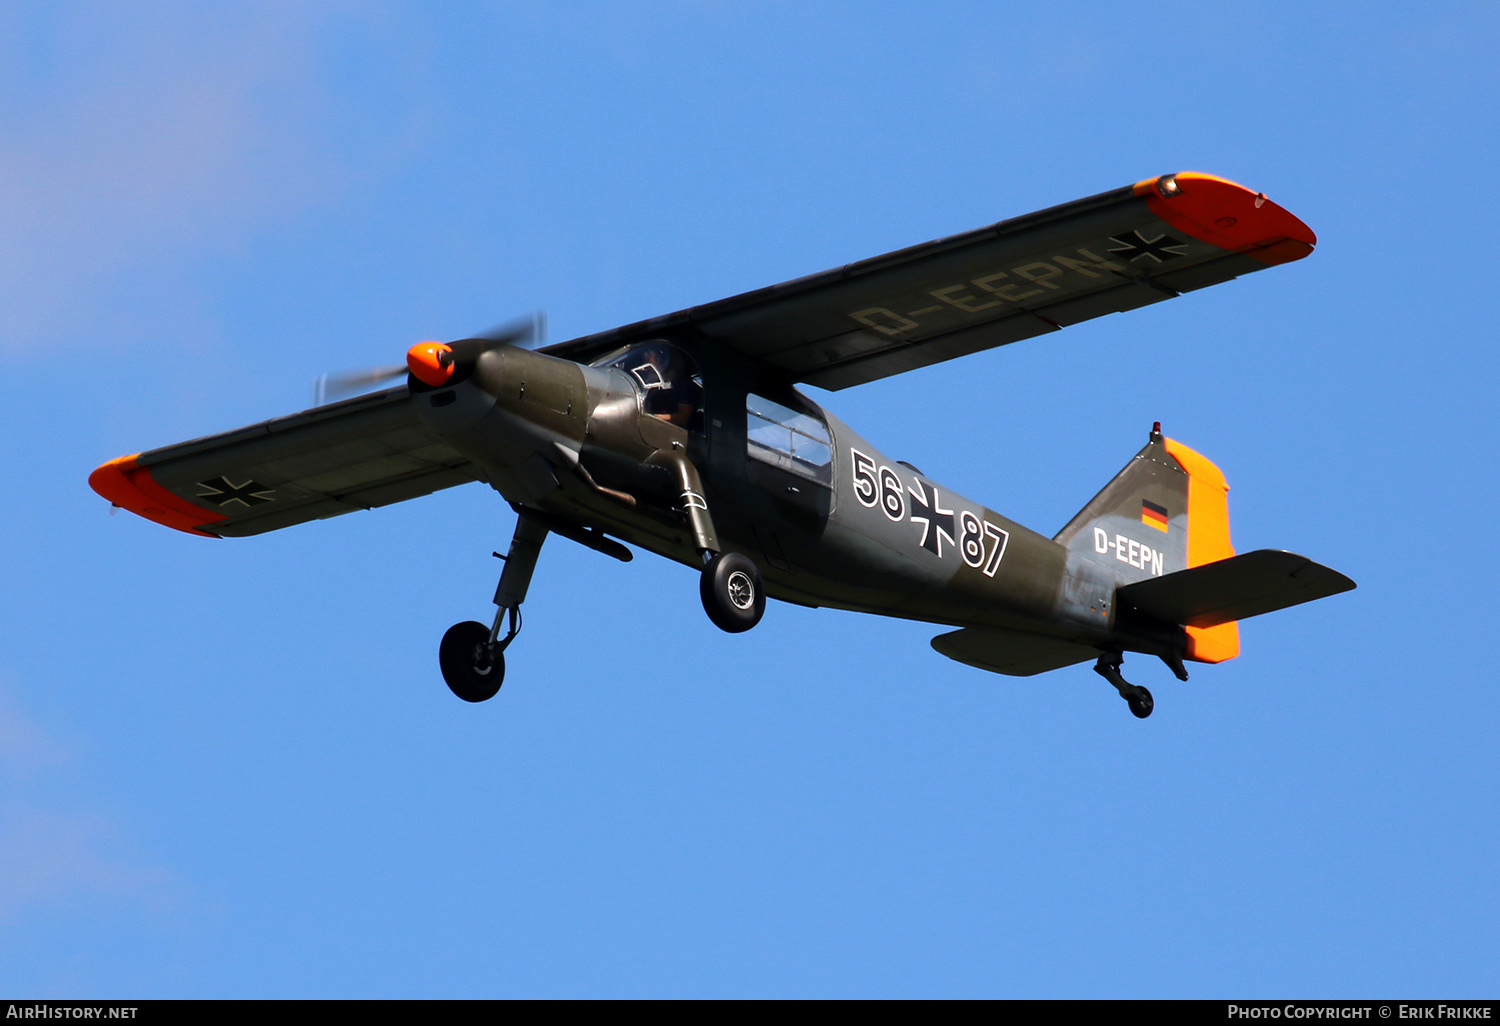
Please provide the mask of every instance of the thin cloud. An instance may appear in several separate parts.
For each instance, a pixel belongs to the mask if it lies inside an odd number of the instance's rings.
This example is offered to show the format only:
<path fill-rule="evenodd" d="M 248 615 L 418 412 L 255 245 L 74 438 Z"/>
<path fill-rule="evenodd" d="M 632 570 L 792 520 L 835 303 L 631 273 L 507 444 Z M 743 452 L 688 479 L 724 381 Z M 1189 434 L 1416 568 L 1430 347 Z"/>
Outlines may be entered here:
<path fill-rule="evenodd" d="M 353 176 L 330 139 L 331 104 L 319 76 L 319 37 L 328 32 L 328 11 L 309 13 L 299 6 L 255 8 L 225 22 L 205 20 L 193 9 L 146 5 L 92 5 L 65 10 L 41 31 L 32 26 L 5 26 L 11 68 L 0 82 L 0 346 L 12 350 L 63 337 L 97 345 L 148 332 L 153 324 L 125 325 L 131 310 L 176 309 L 186 299 L 184 280 L 205 259 L 233 252 L 266 228 L 339 196 Z M 178 332 L 194 311 L 173 310 Z"/>
<path fill-rule="evenodd" d="M 0 923 L 30 908 L 64 906 L 82 902 L 158 910 L 174 905 L 182 888 L 170 870 L 149 864 L 135 853 L 113 818 L 96 807 L 69 776 L 70 758 L 65 748 L 0 695 Z"/>

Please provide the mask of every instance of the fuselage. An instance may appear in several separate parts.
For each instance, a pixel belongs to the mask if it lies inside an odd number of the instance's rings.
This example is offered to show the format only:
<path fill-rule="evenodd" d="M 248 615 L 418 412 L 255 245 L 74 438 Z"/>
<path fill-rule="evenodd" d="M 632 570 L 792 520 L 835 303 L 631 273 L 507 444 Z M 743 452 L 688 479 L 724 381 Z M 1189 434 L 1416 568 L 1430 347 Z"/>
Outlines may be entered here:
<path fill-rule="evenodd" d="M 786 386 L 776 389 L 725 373 L 738 387 L 717 387 L 713 368 L 704 368 L 702 408 L 682 423 L 649 412 L 640 380 L 618 367 L 592 366 L 506 346 L 484 354 L 461 380 L 418 396 L 422 419 L 484 471 L 490 483 L 511 503 L 605 532 L 685 565 L 700 567 L 701 556 L 676 501 L 680 492 L 670 461 L 686 457 L 701 474 L 704 495 L 722 548 L 745 553 L 758 562 L 771 596 L 803 605 L 827 606 L 957 626 L 1019 629 L 1098 644 L 1118 633 L 1113 599 L 1118 580 L 1105 563 L 1080 555 L 892 459 L 807 398 Z"/>

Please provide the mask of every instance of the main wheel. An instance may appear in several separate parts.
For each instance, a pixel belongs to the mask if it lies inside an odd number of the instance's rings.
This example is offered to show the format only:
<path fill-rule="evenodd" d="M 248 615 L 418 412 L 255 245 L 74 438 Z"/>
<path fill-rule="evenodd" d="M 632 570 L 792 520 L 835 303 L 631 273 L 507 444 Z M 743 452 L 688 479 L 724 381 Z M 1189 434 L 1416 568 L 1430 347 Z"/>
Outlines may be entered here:
<path fill-rule="evenodd" d="M 726 632 L 737 633 L 749 630 L 759 622 L 764 612 L 766 599 L 762 580 L 757 568 L 749 558 L 739 553 L 719 553 L 704 567 L 700 583 L 700 592 L 705 611 L 713 623 Z"/>
<path fill-rule="evenodd" d="M 1149 690 L 1143 687 L 1137 687 L 1135 691 L 1126 698 L 1131 712 L 1138 718 L 1146 718 L 1150 716 L 1154 708 L 1154 700 Z"/>
<path fill-rule="evenodd" d="M 502 686 L 505 670 L 503 654 L 489 644 L 490 629 L 479 622 L 469 621 L 453 625 L 444 635 L 439 647 L 439 660 L 442 674 L 449 689 L 462 700 L 475 703 L 491 699 Z"/>

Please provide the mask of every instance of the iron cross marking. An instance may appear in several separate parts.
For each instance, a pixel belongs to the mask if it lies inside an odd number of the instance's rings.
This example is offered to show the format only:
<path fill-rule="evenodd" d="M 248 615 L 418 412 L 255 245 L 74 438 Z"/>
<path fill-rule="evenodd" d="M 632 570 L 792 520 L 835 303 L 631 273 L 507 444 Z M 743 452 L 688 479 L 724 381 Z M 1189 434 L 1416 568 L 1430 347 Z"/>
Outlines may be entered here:
<path fill-rule="evenodd" d="M 955 518 L 953 510 L 944 510 L 939 505 L 937 488 L 933 485 L 930 501 L 922 482 L 918 481 L 907 489 L 912 499 L 910 521 L 921 524 L 923 531 L 920 545 L 937 556 L 942 557 L 942 538 L 951 546 L 956 544 L 954 534 Z"/>
<path fill-rule="evenodd" d="M 238 502 L 247 508 L 263 503 L 273 501 L 274 490 L 258 483 L 252 479 L 238 485 L 233 484 L 224 476 L 197 484 L 199 488 L 208 489 L 199 493 L 199 498 L 206 498 L 221 508 L 233 502 Z"/>
<path fill-rule="evenodd" d="M 1188 245 L 1164 233 L 1152 239 L 1146 238 L 1137 230 L 1124 235 L 1111 237 L 1111 241 L 1121 245 L 1110 248 L 1109 252 L 1120 254 L 1131 262 L 1148 256 L 1159 265 L 1166 260 L 1173 259 L 1184 255 Z"/>

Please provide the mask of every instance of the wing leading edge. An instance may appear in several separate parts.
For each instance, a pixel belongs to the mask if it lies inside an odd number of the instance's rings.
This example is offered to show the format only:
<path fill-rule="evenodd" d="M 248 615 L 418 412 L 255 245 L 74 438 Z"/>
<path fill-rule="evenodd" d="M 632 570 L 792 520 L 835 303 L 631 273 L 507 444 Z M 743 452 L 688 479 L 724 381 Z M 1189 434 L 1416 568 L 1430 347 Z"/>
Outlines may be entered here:
<path fill-rule="evenodd" d="M 717 343 L 779 369 L 792 381 L 839 389 L 1046 333 L 1103 315 L 1133 309 L 1308 255 L 1317 241 L 1310 227 L 1263 195 L 1212 174 L 1186 172 L 1149 179 L 1130 186 L 799 279 L 550 347 L 543 351 L 576 358 L 680 328 L 693 327 Z"/>

